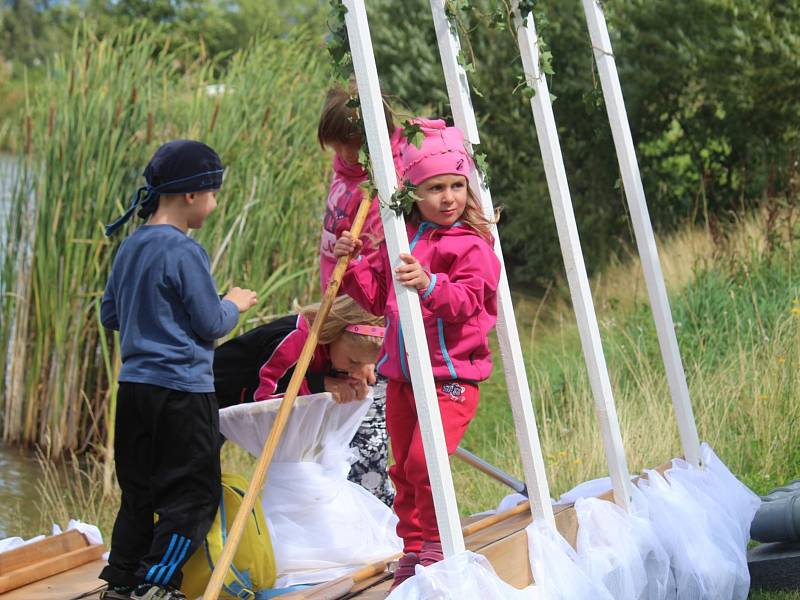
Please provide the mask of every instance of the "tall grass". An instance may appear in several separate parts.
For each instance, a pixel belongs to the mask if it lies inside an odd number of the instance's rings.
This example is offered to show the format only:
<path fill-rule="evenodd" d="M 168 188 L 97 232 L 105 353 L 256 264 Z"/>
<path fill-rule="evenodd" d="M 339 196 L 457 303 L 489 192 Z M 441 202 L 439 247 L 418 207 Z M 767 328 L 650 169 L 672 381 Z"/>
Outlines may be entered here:
<path fill-rule="evenodd" d="M 794 265 L 800 232 L 793 211 L 781 211 L 778 223 L 767 211 L 743 220 L 720 237 L 705 230 L 685 230 L 668 239 L 661 247 L 676 328 L 700 436 L 711 444 L 736 475 L 759 493 L 795 477 L 800 460 L 800 402 L 800 285 Z M 673 410 L 638 262 L 616 265 L 592 280 L 599 320 L 630 470 L 652 467 L 681 454 Z M 520 332 L 530 332 L 526 357 L 551 490 L 556 496 L 582 481 L 606 475 L 607 469 L 574 317 L 557 290 L 541 308 L 539 300 L 518 302 Z M 483 386 L 481 405 L 464 441 L 465 446 L 517 475 L 522 474 L 502 375 L 496 368 L 492 379 Z M 509 491 L 456 461 L 453 466 L 462 512 L 469 513 L 492 506 Z"/>
<path fill-rule="evenodd" d="M 174 46 L 164 33 L 133 28 L 105 39 L 96 39 L 90 31 L 77 34 L 71 50 L 53 62 L 45 79 L 27 99 L 26 114 L 18 125 L 24 156 L 16 177 L 7 227 L 9 250 L 2 258 L 3 301 L 0 343 L 5 358 L 1 389 L 4 441 L 48 445 L 54 457 L 66 449 L 79 451 L 91 444 L 105 445 L 113 408 L 112 392 L 118 363 L 118 345 L 98 324 L 97 308 L 118 239 L 105 240 L 102 225 L 121 213 L 131 194 L 142 182 L 139 175 L 152 152 L 166 140 L 180 137 L 201 139 L 217 149 L 228 168 L 219 207 L 196 237 L 208 249 L 220 290 L 235 284 L 260 290 L 260 304 L 247 318 L 289 310 L 293 297 L 307 297 L 316 283 L 307 270 L 314 261 L 322 199 L 327 181 L 325 159 L 314 144 L 317 113 L 327 82 L 327 62 L 319 44 L 302 28 L 285 38 L 262 36 L 249 48 L 234 56 L 219 79 L 211 62 L 187 60 L 184 48 Z M 223 94 L 209 95 L 207 85 L 224 84 Z"/>

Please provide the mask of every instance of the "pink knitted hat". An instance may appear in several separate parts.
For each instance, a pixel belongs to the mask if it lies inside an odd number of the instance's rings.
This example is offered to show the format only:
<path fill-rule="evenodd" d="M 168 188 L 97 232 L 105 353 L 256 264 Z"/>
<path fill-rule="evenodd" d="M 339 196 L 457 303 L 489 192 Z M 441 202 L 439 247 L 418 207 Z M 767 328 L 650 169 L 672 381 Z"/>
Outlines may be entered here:
<path fill-rule="evenodd" d="M 438 175 L 451 174 L 469 176 L 473 162 L 464 145 L 464 137 L 461 131 L 455 127 L 447 127 L 444 120 L 414 119 L 409 122 L 421 126 L 424 137 L 421 147 L 417 148 L 414 144 L 409 143 L 404 147 L 402 156 L 403 170 L 403 179 L 409 180 L 412 184 L 417 185 L 430 178 Z"/>

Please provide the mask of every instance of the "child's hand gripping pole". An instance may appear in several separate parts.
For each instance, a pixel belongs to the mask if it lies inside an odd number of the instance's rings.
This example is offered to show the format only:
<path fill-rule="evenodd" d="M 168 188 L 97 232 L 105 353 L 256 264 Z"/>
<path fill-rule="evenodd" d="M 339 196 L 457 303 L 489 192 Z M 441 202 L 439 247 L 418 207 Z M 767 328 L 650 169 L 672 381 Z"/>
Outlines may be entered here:
<path fill-rule="evenodd" d="M 350 257 L 344 256 L 338 259 L 318 312 L 315 317 L 309 333 L 280 406 L 273 426 L 255 468 L 252 479 L 234 520 L 222 552 L 212 574 L 203 596 L 203 600 L 218 600 L 225 576 L 231 564 L 236 550 L 240 542 L 246 520 L 256 501 L 258 492 L 262 489 L 266 479 L 267 471 L 286 424 L 294 402 L 316 347 L 319 334 L 337 294 Z M 358 239 L 372 202 L 369 192 L 365 190 L 351 231 L 354 239 Z"/>

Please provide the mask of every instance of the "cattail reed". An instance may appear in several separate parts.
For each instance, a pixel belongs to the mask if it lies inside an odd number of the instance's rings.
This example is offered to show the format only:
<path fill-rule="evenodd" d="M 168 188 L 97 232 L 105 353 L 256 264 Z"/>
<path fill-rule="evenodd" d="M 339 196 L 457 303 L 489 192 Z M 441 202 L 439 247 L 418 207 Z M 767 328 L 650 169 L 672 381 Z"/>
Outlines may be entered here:
<path fill-rule="evenodd" d="M 3 440 L 26 444 L 50 444 L 50 456 L 86 447 L 105 448 L 109 459 L 119 348 L 115 336 L 100 327 L 96 312 L 116 246 L 139 221 L 108 243 L 102 227 L 122 212 L 134 190 L 142 183 L 141 172 L 157 146 L 171 138 L 197 136 L 217 149 L 228 167 L 218 209 L 195 235 L 215 258 L 214 274 L 221 292 L 235 283 L 262 291 L 260 304 L 246 319 L 289 311 L 292 298 L 306 295 L 310 268 L 316 263 L 319 221 L 327 183 L 326 158 L 315 146 L 316 113 L 328 82 L 326 58 L 310 34 L 300 31 L 285 39 L 264 39 L 231 57 L 224 69 L 209 59 L 186 62 L 186 49 L 170 43 L 165 33 L 133 28 L 100 42 L 89 31 L 76 35 L 71 50 L 51 63 L 48 76 L 28 96 L 29 107 L 22 124 L 25 154 L 30 156 L 16 171 L 5 231 L 7 252 L 0 254 L 3 298 L 0 342 L 4 358 L 0 388 Z M 208 95 L 208 82 L 224 85 L 224 99 Z M 265 127 L 263 118 L 269 108 L 274 116 Z M 243 132 L 254 134 L 243 142 Z"/>

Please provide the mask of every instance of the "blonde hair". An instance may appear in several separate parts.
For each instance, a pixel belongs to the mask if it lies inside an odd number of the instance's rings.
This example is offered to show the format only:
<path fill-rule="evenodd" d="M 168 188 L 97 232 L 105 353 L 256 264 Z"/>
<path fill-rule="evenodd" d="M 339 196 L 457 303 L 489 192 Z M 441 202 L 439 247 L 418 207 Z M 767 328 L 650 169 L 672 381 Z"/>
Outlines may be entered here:
<path fill-rule="evenodd" d="M 376 316 L 363 309 L 350 296 L 342 295 L 336 298 L 326 319 L 320 331 L 318 344 L 329 344 L 338 339 L 343 338 L 355 347 L 373 349 L 377 351 L 382 345 L 384 338 L 380 337 L 358 334 L 346 331 L 347 325 L 359 325 L 384 326 L 384 320 L 382 316 Z M 319 311 L 320 302 L 299 308 L 299 311 L 311 326 Z"/>
<path fill-rule="evenodd" d="M 480 202 L 469 185 L 469 181 L 467 178 L 467 189 L 468 197 L 464 210 L 459 218 L 460 221 L 474 230 L 489 244 L 493 244 L 492 226 L 498 222 L 500 213 L 503 208 L 499 207 L 495 208 L 495 212 L 492 219 L 487 218 L 480 206 Z M 421 219 L 422 216 L 416 201 L 412 207 L 410 217 L 416 225 Z M 435 229 L 431 235 L 435 235 L 436 231 Z"/>

